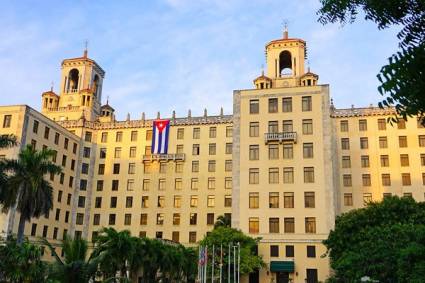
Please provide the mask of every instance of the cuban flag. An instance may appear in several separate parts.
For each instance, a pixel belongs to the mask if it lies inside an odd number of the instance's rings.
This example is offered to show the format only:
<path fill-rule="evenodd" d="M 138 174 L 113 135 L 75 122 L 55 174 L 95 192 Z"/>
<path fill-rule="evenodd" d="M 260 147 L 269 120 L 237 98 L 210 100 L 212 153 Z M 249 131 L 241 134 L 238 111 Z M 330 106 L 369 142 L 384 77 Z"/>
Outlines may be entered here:
<path fill-rule="evenodd" d="M 170 120 L 156 120 L 154 121 L 153 122 L 153 131 L 152 144 L 151 148 L 152 154 L 167 154 L 168 152 L 168 140 L 169 132 Z"/>

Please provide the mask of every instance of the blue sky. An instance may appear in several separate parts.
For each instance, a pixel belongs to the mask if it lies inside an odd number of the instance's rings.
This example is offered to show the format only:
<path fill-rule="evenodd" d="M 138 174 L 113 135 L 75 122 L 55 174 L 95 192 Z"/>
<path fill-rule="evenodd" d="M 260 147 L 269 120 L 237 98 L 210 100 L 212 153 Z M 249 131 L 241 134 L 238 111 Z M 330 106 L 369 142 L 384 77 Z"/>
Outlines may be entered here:
<path fill-rule="evenodd" d="M 132 119 L 140 118 L 142 110 L 152 119 L 159 110 L 162 116 L 170 116 L 171 110 L 176 110 L 178 116 L 185 116 L 190 108 L 193 115 L 201 115 L 206 107 L 209 114 L 218 114 L 221 105 L 226 113 L 232 113 L 232 90 L 252 88 L 252 81 L 261 71 L 261 66 L 264 62 L 264 47 L 267 42 L 282 37 L 282 21 L 289 20 L 289 36 L 306 39 L 311 70 L 320 75 L 319 83 L 330 83 L 331 94 L 338 108 L 376 104 L 380 99 L 376 89 L 378 83 L 376 75 L 389 56 L 397 49 L 396 28 L 378 31 L 374 24 L 360 19 L 354 24 L 343 26 L 336 24 L 323 26 L 317 22 L 316 12 L 320 6 L 319 0 L 215 0 L 71 1 L 14 1 L 2 0 L 0 14 L 0 65 L 2 71 L 0 77 L 0 104 L 27 104 L 40 110 L 41 93 L 49 88 L 53 80 L 57 86 L 60 78 L 60 63 L 65 58 L 81 56 L 85 40 L 89 39 L 89 57 L 97 61 L 106 72 L 103 90 L 103 99 L 109 96 L 111 105 L 116 109 L 118 119 L 124 119 L 129 112 Z"/>

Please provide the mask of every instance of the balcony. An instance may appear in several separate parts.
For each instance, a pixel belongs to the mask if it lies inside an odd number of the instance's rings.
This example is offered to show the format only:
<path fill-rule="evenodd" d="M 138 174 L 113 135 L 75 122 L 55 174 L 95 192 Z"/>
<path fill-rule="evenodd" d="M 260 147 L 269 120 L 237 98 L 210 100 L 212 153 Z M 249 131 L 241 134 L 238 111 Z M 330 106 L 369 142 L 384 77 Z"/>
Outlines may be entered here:
<path fill-rule="evenodd" d="M 183 153 L 180 153 L 176 154 L 157 154 L 143 155 L 143 161 L 184 161 L 185 159 L 185 154 Z"/>
<path fill-rule="evenodd" d="M 296 143 L 297 139 L 297 133 L 295 132 L 281 132 L 279 133 L 265 133 L 265 143 L 274 142 L 278 141 L 280 143 L 287 141 L 291 141 L 295 143 Z"/>

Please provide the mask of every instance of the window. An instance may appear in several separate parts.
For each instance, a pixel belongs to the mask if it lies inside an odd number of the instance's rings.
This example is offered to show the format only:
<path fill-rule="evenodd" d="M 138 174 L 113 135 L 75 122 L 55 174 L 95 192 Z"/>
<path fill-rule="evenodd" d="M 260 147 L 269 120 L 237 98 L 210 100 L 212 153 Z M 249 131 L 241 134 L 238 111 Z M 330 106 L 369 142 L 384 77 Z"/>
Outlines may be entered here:
<path fill-rule="evenodd" d="M 137 141 L 138 133 L 137 131 L 131 131 L 131 140 L 132 142 Z"/>
<path fill-rule="evenodd" d="M 419 135 L 418 138 L 419 143 L 419 147 L 425 147 L 425 135 Z"/>
<path fill-rule="evenodd" d="M 76 224 L 79 225 L 83 225 L 84 218 L 84 214 L 80 213 L 77 213 L 76 218 Z"/>
<path fill-rule="evenodd" d="M 283 170 L 283 183 L 294 183 L 294 171 L 293 167 L 284 167 Z"/>
<path fill-rule="evenodd" d="M 351 174 L 344 174 L 343 177 L 343 185 L 346 187 L 351 187 L 352 185 L 352 179 Z"/>
<path fill-rule="evenodd" d="M 350 156 L 342 156 L 342 168 L 350 168 L 351 166 L 351 161 Z"/>
<path fill-rule="evenodd" d="M 181 218 L 180 213 L 174 213 L 173 216 L 173 225 L 180 225 L 180 220 Z"/>
<path fill-rule="evenodd" d="M 309 135 L 313 134 L 313 124 L 312 119 L 303 119 L 302 124 L 302 133 L 305 135 Z"/>
<path fill-rule="evenodd" d="M 100 214 L 94 214 L 93 221 L 93 225 L 94 225 L 96 226 L 100 224 Z"/>
<path fill-rule="evenodd" d="M 259 232 L 259 218 L 255 217 L 250 217 L 249 220 L 249 233 L 252 234 L 258 234 Z"/>
<path fill-rule="evenodd" d="M 136 156 L 136 147 L 130 147 L 129 152 L 129 157 L 131 158 L 135 158 Z"/>
<path fill-rule="evenodd" d="M 276 98 L 269 98 L 268 101 L 268 112 L 271 113 L 277 113 L 278 111 L 278 99 Z"/>
<path fill-rule="evenodd" d="M 420 154 L 421 166 L 425 166 L 425 154 Z"/>
<path fill-rule="evenodd" d="M 145 155 L 151 155 L 152 154 L 152 150 L 151 146 L 145 146 Z"/>
<path fill-rule="evenodd" d="M 65 167 L 66 165 L 67 156 L 65 155 L 63 155 L 62 160 L 62 166 Z"/>
<path fill-rule="evenodd" d="M 92 132 L 87 131 L 86 133 L 85 131 L 85 141 L 87 142 L 91 142 L 92 138 Z"/>
<path fill-rule="evenodd" d="M 226 137 L 232 137 L 233 135 L 233 127 L 231 126 L 226 126 Z"/>
<path fill-rule="evenodd" d="M 315 217 L 306 217 L 305 220 L 305 232 L 308 233 L 316 233 L 316 221 Z"/>
<path fill-rule="evenodd" d="M 372 203 L 372 194 L 370 193 L 364 193 L 363 196 L 363 203 L 365 206 L 369 204 L 371 201 Z"/>
<path fill-rule="evenodd" d="M 292 98 L 290 97 L 286 97 L 282 99 L 282 111 L 285 112 L 292 112 Z"/>
<path fill-rule="evenodd" d="M 270 257 L 279 257 L 279 246 L 277 245 L 270 245 Z"/>
<path fill-rule="evenodd" d="M 193 128 L 193 139 L 199 139 L 200 137 L 200 128 Z"/>
<path fill-rule="evenodd" d="M 363 186 L 371 186 L 371 175 L 369 174 L 362 174 L 362 182 Z"/>
<path fill-rule="evenodd" d="M 97 180 L 96 190 L 99 191 L 103 191 L 103 189 L 104 181 L 102 180 Z"/>
<path fill-rule="evenodd" d="M 307 274 L 306 282 L 309 283 L 315 283 L 319 282 L 318 277 L 318 270 L 316 269 L 306 269 L 306 276 Z"/>
<path fill-rule="evenodd" d="M 140 219 L 140 225 L 147 225 L 148 215 L 146 213 L 142 213 Z"/>
<path fill-rule="evenodd" d="M 232 205 L 232 199 L 231 195 L 225 195 L 224 198 L 224 206 L 227 207 L 231 207 Z"/>
<path fill-rule="evenodd" d="M 259 112 L 259 100 L 257 99 L 253 100 L 250 100 L 250 114 L 258 114 Z"/>
<path fill-rule="evenodd" d="M 285 217 L 284 220 L 284 233 L 295 233 L 295 219 L 292 217 Z"/>
<path fill-rule="evenodd" d="M 341 138 L 341 148 L 344 150 L 348 150 L 350 149 L 349 138 Z"/>
<path fill-rule="evenodd" d="M 144 179 L 142 185 L 142 190 L 145 191 L 149 191 L 150 187 L 150 179 Z"/>
<path fill-rule="evenodd" d="M 271 133 L 278 133 L 278 121 L 269 121 L 268 124 L 268 132 Z"/>
<path fill-rule="evenodd" d="M 142 196 L 142 200 L 141 205 L 142 208 L 148 208 L 149 206 L 149 197 L 147 196 Z"/>
<path fill-rule="evenodd" d="M 314 167 L 304 167 L 304 183 L 314 183 Z"/>
<path fill-rule="evenodd" d="M 386 130 L 386 120 L 384 119 L 378 119 L 378 130 Z"/>
<path fill-rule="evenodd" d="M 44 137 L 45 139 L 49 139 L 50 128 L 46 126 L 45 129 L 44 133 Z"/>
<path fill-rule="evenodd" d="M 114 154 L 114 158 L 121 158 L 121 147 L 116 147 L 115 150 Z"/>
<path fill-rule="evenodd" d="M 283 132 L 293 132 L 293 121 L 291 120 L 284 120 L 282 123 L 283 128 Z"/>
<path fill-rule="evenodd" d="M 313 143 L 304 143 L 303 146 L 303 157 L 306 158 L 313 158 Z"/>
<path fill-rule="evenodd" d="M 391 183 L 390 174 L 383 174 L 381 175 L 382 181 L 382 185 L 385 186 L 391 186 Z"/>
<path fill-rule="evenodd" d="M 180 144 L 176 146 L 176 153 L 179 154 L 183 153 L 184 151 L 184 145 L 182 144 Z"/>
<path fill-rule="evenodd" d="M 196 195 L 192 195 L 190 198 L 190 207 L 197 207 L 198 205 L 198 196 Z"/>
<path fill-rule="evenodd" d="M 181 206 L 181 196 L 176 196 L 178 195 L 174 196 L 174 208 L 180 208 Z"/>
<path fill-rule="evenodd" d="M 177 131 L 177 139 L 184 139 L 184 128 L 178 128 Z"/>
<path fill-rule="evenodd" d="M 259 158 L 259 145 L 250 145 L 249 148 L 249 159 L 252 160 L 258 160 Z"/>
<path fill-rule="evenodd" d="M 370 166 L 369 160 L 369 156 L 367 155 L 362 155 L 361 158 L 361 167 L 366 168 Z"/>
<path fill-rule="evenodd" d="M 210 143 L 209 146 L 209 155 L 216 155 L 216 144 L 214 143 Z"/>
<path fill-rule="evenodd" d="M 192 172 L 199 172 L 199 161 L 192 161 Z"/>
<path fill-rule="evenodd" d="M 117 191 L 119 187 L 119 180 L 112 180 L 112 191 Z"/>
<path fill-rule="evenodd" d="M 257 168 L 250 168 L 249 171 L 249 184 L 258 184 L 259 182 L 259 169 Z"/>
<path fill-rule="evenodd" d="M 315 193 L 313 192 L 305 192 L 304 195 L 305 208 L 315 208 Z"/>
<path fill-rule="evenodd" d="M 360 148 L 363 149 L 368 149 L 368 138 L 366 137 L 361 137 L 360 140 Z"/>
<path fill-rule="evenodd" d="M 99 164 L 98 167 L 98 175 L 104 175 L 105 169 L 105 164 Z"/>
<path fill-rule="evenodd" d="M 175 173 L 182 173 L 183 171 L 183 162 L 176 162 L 175 165 Z"/>
<path fill-rule="evenodd" d="M 182 190 L 182 180 L 181 178 L 177 178 L 175 179 L 174 188 L 176 190 Z"/>
<path fill-rule="evenodd" d="M 254 209 L 259 208 L 259 193 L 255 192 L 251 192 L 250 194 L 249 192 L 249 208 Z"/>
<path fill-rule="evenodd" d="M 380 158 L 381 167 L 389 167 L 389 159 L 388 155 L 381 155 Z"/>
<path fill-rule="evenodd" d="M 158 196 L 157 199 L 157 207 L 160 208 L 164 208 L 165 206 L 165 197 L 163 196 Z"/>
<path fill-rule="evenodd" d="M 123 132 L 119 131 L 117 132 L 116 133 L 116 142 L 122 142 L 122 140 Z"/>
<path fill-rule="evenodd" d="M 164 214 L 162 213 L 157 213 L 156 224 L 159 225 L 163 225 L 164 223 Z"/>
<path fill-rule="evenodd" d="M 279 182 L 279 168 L 269 168 L 269 184 L 278 184 Z"/>
<path fill-rule="evenodd" d="M 311 111 L 312 109 L 312 100 L 311 96 L 303 96 L 302 99 L 302 111 Z"/>
<path fill-rule="evenodd" d="M 80 189 L 81 191 L 85 191 L 87 188 L 87 180 L 83 179 L 81 179 L 80 182 Z"/>
<path fill-rule="evenodd" d="M 216 161 L 214 160 L 209 160 L 208 163 L 208 172 L 215 172 L 216 170 Z"/>
<path fill-rule="evenodd" d="M 102 201 L 102 197 L 96 197 L 95 200 L 95 208 L 101 208 Z"/>
<path fill-rule="evenodd" d="M 199 144 L 193 144 L 192 151 L 192 155 L 199 155 L 200 153 L 200 148 Z"/>
<path fill-rule="evenodd" d="M 106 158 L 106 154 L 107 150 L 106 148 L 100 148 L 99 153 L 99 157 L 100 159 L 104 159 Z"/>
<path fill-rule="evenodd" d="M 190 213 L 190 225 L 197 225 L 197 213 Z"/>
<path fill-rule="evenodd" d="M 113 166 L 113 174 L 119 174 L 120 172 L 120 164 L 118 163 L 114 163 Z"/>
<path fill-rule="evenodd" d="M 146 136 L 145 137 L 146 141 L 151 141 L 152 140 L 152 136 L 153 134 L 152 130 L 147 130 L 146 132 Z"/>
<path fill-rule="evenodd" d="M 159 231 L 158 230 L 155 234 L 155 238 L 158 239 L 162 239 L 163 236 L 163 232 Z"/>
<path fill-rule="evenodd" d="M 88 174 L 89 168 L 89 164 L 85 163 L 82 163 L 82 167 L 81 172 L 83 174 Z"/>
<path fill-rule="evenodd" d="M 84 147 L 83 150 L 83 157 L 86 158 L 90 158 L 90 154 L 91 148 L 87 147 Z"/>
<path fill-rule="evenodd" d="M 408 166 L 409 166 L 409 158 L 408 154 L 400 154 L 400 160 L 401 166 L 405 167 Z"/>
<path fill-rule="evenodd" d="M 353 202 L 352 193 L 344 193 L 344 206 L 352 206 L 353 204 Z"/>
<path fill-rule="evenodd" d="M 39 121 L 35 120 L 34 119 L 33 126 L 33 133 L 37 134 L 38 133 Z"/>
<path fill-rule="evenodd" d="M 289 143 L 284 143 L 283 146 L 283 159 L 292 159 L 293 157 L 293 144 Z"/>
<path fill-rule="evenodd" d="M 388 147 L 387 138 L 386 136 L 380 136 L 379 139 L 379 148 L 386 148 Z"/>
<path fill-rule="evenodd" d="M 232 189 L 232 177 L 225 177 L 225 189 Z"/>
<path fill-rule="evenodd" d="M 286 245 L 285 248 L 285 253 L 286 257 L 294 257 L 294 246 L 292 245 Z"/>
<path fill-rule="evenodd" d="M 158 190 L 161 191 L 165 190 L 166 188 L 166 180 L 164 179 L 159 179 L 158 182 Z"/>
<path fill-rule="evenodd" d="M 225 160 L 225 171 L 227 172 L 231 172 L 232 170 L 232 160 Z"/>
<path fill-rule="evenodd" d="M 399 146 L 400 148 L 404 148 L 407 147 L 407 137 L 405 136 L 399 136 Z"/>
<path fill-rule="evenodd" d="M 189 243 L 196 243 L 196 231 L 190 231 L 189 234 Z"/>
<path fill-rule="evenodd" d="M 425 173 L 422 173 L 422 182 L 424 186 L 425 184 Z"/>
<path fill-rule="evenodd" d="M 83 196 L 79 196 L 78 199 L 78 207 L 83 208 L 85 207 L 85 197 Z"/>
<path fill-rule="evenodd" d="M 117 206 L 117 197 L 111 197 L 110 202 L 110 208 L 116 208 Z"/>
<path fill-rule="evenodd" d="M 132 208 L 133 204 L 133 197 L 129 196 L 127 196 L 126 199 L 126 208 Z"/>
<path fill-rule="evenodd" d="M 215 205 L 215 196 L 211 195 L 208 195 L 207 198 L 207 207 L 214 207 Z"/>
<path fill-rule="evenodd" d="M 277 192 L 270 192 L 269 195 L 269 208 L 279 208 L 279 193 Z"/>
<path fill-rule="evenodd" d="M 294 208 L 294 193 L 292 192 L 284 192 L 284 208 Z"/>
<path fill-rule="evenodd" d="M 225 152 L 227 154 L 232 154 L 232 143 L 226 143 Z"/>
<path fill-rule="evenodd" d="M 249 136 L 252 137 L 258 137 L 259 135 L 259 122 L 250 122 L 249 132 Z"/>
<path fill-rule="evenodd" d="M 410 186 L 411 184 L 411 178 L 410 173 L 402 173 L 402 185 L 405 186 Z"/>
<path fill-rule="evenodd" d="M 198 190 L 198 178 L 192 178 L 191 181 L 191 190 Z"/>
<path fill-rule="evenodd" d="M 107 132 L 102 132 L 101 137 L 101 141 L 102 143 L 106 143 L 107 142 L 108 134 Z"/>
<path fill-rule="evenodd" d="M 131 225 L 131 214 L 125 214 L 124 223 L 124 225 Z"/>
<path fill-rule="evenodd" d="M 365 119 L 360 119 L 359 122 L 359 131 L 367 131 L 367 120 Z"/>
<path fill-rule="evenodd" d="M 307 245 L 307 257 L 310 258 L 315 258 L 316 256 L 316 247 L 311 245 Z"/>
<path fill-rule="evenodd" d="M 279 218 L 269 218 L 269 233 L 279 233 Z"/>
<path fill-rule="evenodd" d="M 400 129 L 406 129 L 406 122 L 403 118 L 399 118 L 397 122 L 397 128 Z"/>
<path fill-rule="evenodd" d="M 343 120 L 341 121 L 340 122 L 340 131 L 343 132 L 348 132 L 348 122 L 347 120 Z"/>

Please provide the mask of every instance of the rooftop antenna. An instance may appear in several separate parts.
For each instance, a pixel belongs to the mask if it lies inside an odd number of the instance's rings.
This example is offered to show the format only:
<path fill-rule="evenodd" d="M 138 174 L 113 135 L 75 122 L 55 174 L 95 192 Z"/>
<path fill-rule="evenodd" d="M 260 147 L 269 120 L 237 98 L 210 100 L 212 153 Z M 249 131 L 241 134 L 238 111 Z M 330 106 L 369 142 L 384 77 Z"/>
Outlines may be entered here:
<path fill-rule="evenodd" d="M 283 39 L 288 39 L 288 28 L 289 20 L 285 19 L 284 19 L 282 23 L 284 27 Z"/>
<path fill-rule="evenodd" d="M 84 43 L 85 45 L 84 53 L 83 57 L 86 58 L 87 58 L 88 52 L 88 40 L 86 39 Z"/>

